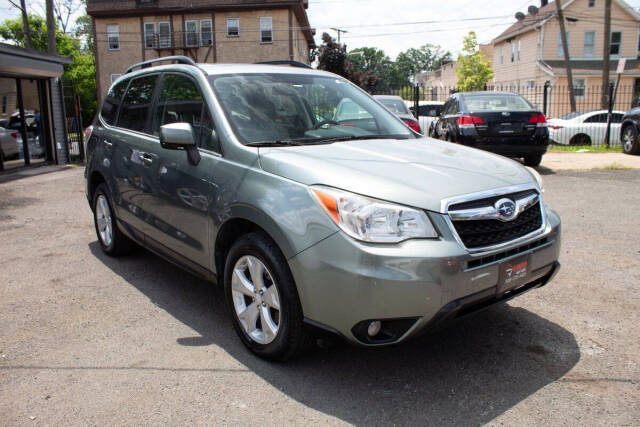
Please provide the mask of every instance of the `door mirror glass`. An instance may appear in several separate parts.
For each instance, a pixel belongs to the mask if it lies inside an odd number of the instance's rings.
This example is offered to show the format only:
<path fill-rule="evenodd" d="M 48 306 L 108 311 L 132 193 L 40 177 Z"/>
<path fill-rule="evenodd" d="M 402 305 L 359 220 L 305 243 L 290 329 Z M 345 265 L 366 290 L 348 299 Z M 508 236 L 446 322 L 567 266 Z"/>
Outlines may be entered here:
<path fill-rule="evenodd" d="M 193 129 L 190 123 L 182 122 L 178 122 L 160 126 L 160 142 L 163 147 L 169 149 L 183 149 L 191 146 L 195 146 L 195 139 Z"/>

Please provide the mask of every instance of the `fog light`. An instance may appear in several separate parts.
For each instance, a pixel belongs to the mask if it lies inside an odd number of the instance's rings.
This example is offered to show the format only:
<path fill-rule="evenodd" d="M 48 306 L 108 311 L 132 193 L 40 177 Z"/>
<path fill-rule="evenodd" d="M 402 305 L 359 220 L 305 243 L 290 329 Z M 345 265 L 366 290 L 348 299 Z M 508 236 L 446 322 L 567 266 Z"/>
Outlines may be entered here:
<path fill-rule="evenodd" d="M 368 326 L 367 332 L 370 337 L 372 337 L 376 335 L 380 332 L 381 328 L 381 322 L 377 320 L 373 321 L 371 321 Z"/>

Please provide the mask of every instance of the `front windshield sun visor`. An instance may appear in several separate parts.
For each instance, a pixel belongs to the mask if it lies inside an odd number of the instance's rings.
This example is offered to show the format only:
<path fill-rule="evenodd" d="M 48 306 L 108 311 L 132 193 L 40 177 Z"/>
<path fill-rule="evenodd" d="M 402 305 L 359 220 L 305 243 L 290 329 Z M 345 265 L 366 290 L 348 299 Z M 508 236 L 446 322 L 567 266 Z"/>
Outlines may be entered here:
<path fill-rule="evenodd" d="M 403 122 L 359 88 L 342 78 L 314 74 L 258 73 L 211 75 L 209 80 L 216 96 L 239 141 L 244 144 L 254 146 L 289 146 L 335 142 L 346 140 L 391 138 L 396 139 L 410 139 L 416 137 Z"/>

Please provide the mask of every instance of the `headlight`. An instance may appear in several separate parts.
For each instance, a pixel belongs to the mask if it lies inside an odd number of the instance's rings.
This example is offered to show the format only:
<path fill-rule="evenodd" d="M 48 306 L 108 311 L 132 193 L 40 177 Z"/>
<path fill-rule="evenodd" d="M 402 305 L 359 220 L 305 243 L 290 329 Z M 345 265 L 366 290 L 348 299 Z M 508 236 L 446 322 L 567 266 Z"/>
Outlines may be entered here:
<path fill-rule="evenodd" d="M 367 242 L 386 243 L 395 243 L 414 238 L 437 238 L 438 234 L 424 211 L 390 203 L 323 186 L 312 186 L 310 189 L 312 194 L 336 224 L 346 233 L 355 239 Z"/>
<path fill-rule="evenodd" d="M 527 168 L 536 181 L 541 192 L 545 192 L 544 191 L 543 181 L 541 175 L 534 169 L 530 167 L 527 167 Z"/>

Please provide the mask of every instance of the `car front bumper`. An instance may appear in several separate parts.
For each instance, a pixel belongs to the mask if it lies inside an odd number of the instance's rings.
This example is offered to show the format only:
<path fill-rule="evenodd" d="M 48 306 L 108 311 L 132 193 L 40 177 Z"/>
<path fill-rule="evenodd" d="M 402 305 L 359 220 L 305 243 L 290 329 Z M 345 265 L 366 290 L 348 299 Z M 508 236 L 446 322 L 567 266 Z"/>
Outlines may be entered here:
<path fill-rule="evenodd" d="M 316 327 L 341 335 L 352 342 L 364 345 L 379 345 L 399 343 L 442 322 L 506 300 L 547 283 L 557 272 L 560 247 L 560 219 L 551 209 L 545 208 L 548 218 L 545 228 L 540 234 L 516 245 L 489 253 L 471 254 L 454 239 L 442 216 L 435 215 L 434 222 L 443 235 L 437 240 L 409 240 L 397 245 L 377 245 L 358 242 L 339 232 L 334 234 L 290 259 L 289 264 L 297 284 L 306 322 Z M 528 260 L 528 273 L 524 283 L 506 292 L 498 291 L 501 271 L 505 263 L 526 256 Z M 383 331 L 386 324 L 392 333 L 370 340 L 365 330 L 371 320 L 381 320 Z"/>

